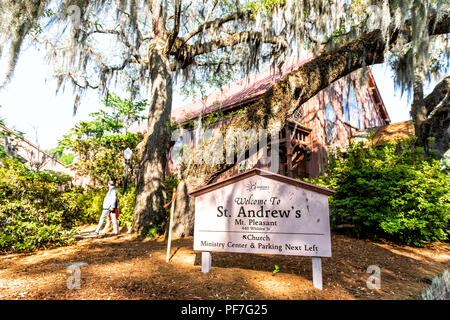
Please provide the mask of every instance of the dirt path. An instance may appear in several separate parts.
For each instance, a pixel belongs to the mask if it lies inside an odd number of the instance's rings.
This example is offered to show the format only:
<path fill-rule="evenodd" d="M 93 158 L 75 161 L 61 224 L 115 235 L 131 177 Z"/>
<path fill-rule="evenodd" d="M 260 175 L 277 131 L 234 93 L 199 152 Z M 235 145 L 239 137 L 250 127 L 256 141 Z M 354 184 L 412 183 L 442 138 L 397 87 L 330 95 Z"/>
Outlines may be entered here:
<path fill-rule="evenodd" d="M 192 238 L 178 239 L 172 243 L 173 258 L 168 265 L 165 261 L 166 243 L 162 240 L 139 239 L 130 233 L 116 236 L 81 240 L 72 246 L 26 254 L 16 254 L 0 256 L 0 299 L 420 299 L 420 292 L 426 288 L 430 279 L 450 267 L 450 244 L 440 244 L 430 249 L 411 248 L 354 239 L 342 235 L 332 234 L 332 258 L 323 259 L 323 273 L 324 291 L 319 291 L 312 286 L 311 258 L 303 257 L 217 253 L 213 255 L 213 268 L 206 274 L 201 273 L 200 254 L 192 251 Z M 67 264 L 84 261 L 88 265 L 81 268 L 81 289 L 67 289 Z M 368 265 L 378 265 L 381 269 L 381 290 L 369 290 L 366 286 L 366 281 L 369 276 L 366 272 Z M 279 265 L 280 272 L 273 276 L 274 265 Z"/>

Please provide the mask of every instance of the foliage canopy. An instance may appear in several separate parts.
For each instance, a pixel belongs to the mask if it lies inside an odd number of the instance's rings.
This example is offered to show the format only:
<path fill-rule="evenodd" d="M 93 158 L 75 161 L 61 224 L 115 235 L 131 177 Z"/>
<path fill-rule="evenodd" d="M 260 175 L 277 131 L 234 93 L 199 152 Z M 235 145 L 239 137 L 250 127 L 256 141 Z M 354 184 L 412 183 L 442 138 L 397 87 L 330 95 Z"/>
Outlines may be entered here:
<path fill-rule="evenodd" d="M 59 143 L 58 152 L 69 150 L 76 154 L 77 159 L 72 165 L 78 174 L 91 177 L 95 185 L 101 187 L 105 187 L 108 180 L 111 179 L 115 181 L 117 185 L 123 182 L 123 175 L 125 168 L 125 161 L 123 155 L 123 150 L 127 148 L 134 150 L 142 138 L 142 134 L 138 133 L 132 133 L 128 131 L 129 127 L 136 121 L 140 121 L 145 118 L 141 115 L 145 109 L 147 102 L 146 100 L 134 101 L 127 99 L 123 99 L 113 93 L 108 93 L 103 100 L 104 108 L 97 112 L 89 114 L 93 120 L 78 122 L 74 128 L 69 131 Z"/>
<path fill-rule="evenodd" d="M 421 66 L 428 76 L 439 73 L 443 68 L 448 68 L 448 37 L 430 37 L 428 33 L 430 14 L 437 15 L 434 25 L 441 19 L 449 17 L 449 0 L 240 0 L 161 1 L 81 0 L 53 0 L 31 1 L 5 0 L 0 3 L 0 56 L 5 55 L 9 60 L 9 67 L 4 80 L 8 81 L 12 75 L 21 48 L 26 40 L 38 43 L 47 48 L 49 59 L 57 64 L 56 75 L 61 84 L 70 83 L 78 92 L 75 102 L 75 111 L 84 90 L 91 88 L 105 92 L 113 80 L 126 84 L 133 94 L 144 93 L 141 89 L 149 87 L 149 63 L 148 50 L 163 34 L 173 71 L 183 76 L 187 88 L 194 88 L 190 85 L 202 86 L 205 82 L 213 86 L 221 86 L 235 76 L 241 77 L 264 63 L 281 64 L 290 55 L 299 53 L 306 48 L 318 54 L 326 52 L 345 42 L 353 40 L 376 29 L 380 29 L 388 44 L 391 36 L 400 30 L 402 40 L 397 41 L 394 47 L 387 47 L 392 65 L 397 72 L 396 82 L 403 88 L 412 88 L 415 67 Z M 403 33 L 405 24 L 411 29 L 413 37 L 407 41 Z M 164 33 L 158 31 L 157 14 L 162 18 Z"/>

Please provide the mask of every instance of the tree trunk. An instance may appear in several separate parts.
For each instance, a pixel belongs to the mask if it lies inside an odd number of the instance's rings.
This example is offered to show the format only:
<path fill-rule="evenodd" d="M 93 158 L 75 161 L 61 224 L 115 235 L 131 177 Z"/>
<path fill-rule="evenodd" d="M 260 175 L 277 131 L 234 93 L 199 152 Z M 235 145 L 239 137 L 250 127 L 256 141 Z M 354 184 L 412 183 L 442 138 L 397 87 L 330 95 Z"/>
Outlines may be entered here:
<path fill-rule="evenodd" d="M 156 39 L 149 50 L 149 61 L 151 81 L 151 98 L 147 131 L 143 140 L 138 147 L 138 167 L 136 193 L 136 201 L 133 219 L 132 231 L 145 235 L 151 227 L 156 226 L 162 222 L 166 212 L 164 208 L 165 198 L 164 179 L 167 156 L 169 145 L 170 132 L 168 124 L 170 120 L 172 101 L 172 80 L 170 67 L 168 58 L 164 53 L 164 41 Z"/>
<path fill-rule="evenodd" d="M 436 159 L 440 159 L 444 154 L 450 147 L 450 99 L 446 99 L 442 104 L 440 108 L 434 113 L 432 117 L 426 120 L 423 124 L 423 131 L 426 136 L 434 138 L 432 142 L 428 143 L 429 149 L 429 153 L 435 156 Z"/>
<path fill-rule="evenodd" d="M 442 80 L 424 100 L 427 111 L 427 119 L 423 124 L 423 132 L 426 137 L 432 137 L 435 139 L 429 145 L 430 153 L 435 152 L 435 158 L 440 159 L 445 152 L 449 149 L 450 137 L 450 75 Z"/>
<path fill-rule="evenodd" d="M 426 150 L 427 143 L 426 138 L 423 128 L 424 129 L 423 125 L 427 118 L 427 112 L 426 107 L 424 102 L 423 89 L 423 83 L 419 75 L 415 75 L 415 78 L 413 90 L 413 102 L 411 106 L 411 114 L 413 121 L 415 129 L 415 134 L 417 138 L 417 142 L 415 143 L 419 146 L 423 146 Z"/>
<path fill-rule="evenodd" d="M 188 194 L 189 190 L 193 191 L 193 187 L 189 185 L 189 180 L 183 178 L 177 186 L 177 197 L 175 206 L 174 217 L 174 223 L 172 231 L 174 237 L 189 236 L 193 234 L 194 220 L 194 200 Z"/>

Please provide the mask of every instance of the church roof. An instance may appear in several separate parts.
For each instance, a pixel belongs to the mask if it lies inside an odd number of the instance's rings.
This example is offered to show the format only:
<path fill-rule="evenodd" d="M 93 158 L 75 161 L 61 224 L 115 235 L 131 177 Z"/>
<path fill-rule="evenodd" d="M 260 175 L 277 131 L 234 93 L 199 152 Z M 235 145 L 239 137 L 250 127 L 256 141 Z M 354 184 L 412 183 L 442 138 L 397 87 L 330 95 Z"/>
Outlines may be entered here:
<path fill-rule="evenodd" d="M 399 140 L 407 139 L 412 137 L 415 133 L 414 125 L 411 120 L 399 122 L 381 126 L 370 128 L 363 130 L 358 131 L 353 137 L 354 140 L 357 141 L 361 140 L 366 141 L 369 132 L 374 132 L 373 143 L 378 146 L 386 142 L 393 143 Z"/>
<path fill-rule="evenodd" d="M 192 119 L 196 118 L 202 114 L 207 114 L 219 110 L 227 110 L 237 105 L 257 99 L 262 95 L 274 84 L 280 80 L 282 76 L 299 68 L 299 67 L 313 58 L 312 54 L 308 54 L 301 58 L 292 58 L 289 62 L 285 63 L 281 69 L 272 66 L 263 71 L 253 74 L 246 78 L 215 91 L 206 97 L 198 99 L 181 107 L 174 106 L 172 113 L 172 119 L 180 123 Z"/>
<path fill-rule="evenodd" d="M 226 179 L 197 189 L 189 193 L 189 195 L 196 197 L 212 191 L 237 182 L 248 178 L 257 175 L 265 177 L 269 179 L 276 180 L 280 182 L 288 184 L 305 189 L 319 193 L 329 196 L 335 193 L 334 190 L 323 187 L 300 180 L 299 180 L 275 173 L 257 168 L 254 168 Z"/>
<path fill-rule="evenodd" d="M 281 77 L 297 69 L 305 63 L 313 59 L 312 53 L 308 53 L 301 58 L 292 58 L 282 66 L 281 71 L 276 67 L 272 66 L 262 71 L 217 90 L 209 95 L 182 106 L 173 105 L 171 116 L 172 120 L 181 123 L 218 110 L 224 111 L 247 102 L 255 100 L 264 94 L 270 87 L 281 79 Z M 146 120 L 130 131 L 135 132 L 145 132 L 147 127 Z"/>

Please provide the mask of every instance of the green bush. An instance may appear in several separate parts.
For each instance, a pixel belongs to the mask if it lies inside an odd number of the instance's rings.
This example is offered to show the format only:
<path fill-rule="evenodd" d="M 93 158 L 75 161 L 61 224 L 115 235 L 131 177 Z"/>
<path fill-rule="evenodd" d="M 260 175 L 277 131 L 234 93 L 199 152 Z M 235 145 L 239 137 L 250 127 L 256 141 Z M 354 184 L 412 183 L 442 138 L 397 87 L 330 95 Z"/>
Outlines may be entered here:
<path fill-rule="evenodd" d="M 84 190 L 82 187 L 70 187 L 70 177 L 52 172 L 36 172 L 30 170 L 17 160 L 2 156 L 0 166 L 0 252 L 26 252 L 41 248 L 47 248 L 70 244 L 74 241 L 73 234 L 76 227 L 83 224 L 96 224 L 102 211 L 103 199 L 107 192 L 106 188 Z M 118 221 L 120 226 L 129 228 L 132 226 L 135 200 L 135 187 L 131 185 L 124 196 L 119 189 L 119 204 L 120 212 Z M 172 191 L 178 183 L 178 178 L 169 175 L 166 180 L 168 202 L 172 197 Z M 166 220 L 149 231 L 149 237 L 164 233 Z"/>
<path fill-rule="evenodd" d="M 134 209 L 135 201 L 135 187 L 132 187 L 128 189 L 126 194 L 124 196 L 120 191 L 119 194 L 119 209 L 120 211 L 118 220 L 119 224 L 119 226 L 123 227 L 124 226 L 128 228 L 132 227 Z"/>
<path fill-rule="evenodd" d="M 22 252 L 31 251 L 38 248 L 46 248 L 65 245 L 74 241 L 70 230 L 73 226 L 72 217 L 80 215 L 80 211 L 73 203 L 80 198 L 74 194 L 69 195 L 60 190 L 67 188 L 71 177 L 49 172 L 36 172 L 28 170 L 24 165 L 17 160 L 10 159 L 5 156 L 1 158 L 0 179 L 0 252 Z"/>
<path fill-rule="evenodd" d="M 0 207 L 0 228 L 2 231 L 0 235 L 0 252 L 4 253 L 9 252 L 27 252 L 32 251 L 38 248 L 51 248 L 68 244 L 73 243 L 74 239 L 71 232 L 64 231 L 62 227 L 62 211 L 57 211 L 49 212 L 45 209 L 39 209 L 22 201 L 14 201 Z"/>
<path fill-rule="evenodd" d="M 62 195 L 63 198 L 70 199 L 69 206 L 73 206 L 77 208 L 76 212 L 77 214 L 71 217 L 73 226 L 78 226 L 84 224 L 96 224 L 98 221 L 103 209 L 102 207 L 104 198 L 107 192 L 105 188 L 100 189 L 89 189 L 87 192 L 82 189 L 78 189 L 77 192 L 69 192 Z M 119 208 L 120 212 L 118 221 L 120 226 L 125 226 L 128 228 L 132 226 L 135 198 L 135 187 L 131 186 L 124 197 L 122 193 L 119 189 Z M 73 213 L 76 210 L 72 210 Z"/>
<path fill-rule="evenodd" d="M 83 215 L 80 217 L 79 222 L 81 224 L 93 224 L 97 223 L 101 213 L 102 212 L 103 200 L 107 192 L 107 189 L 91 189 L 83 194 L 83 200 L 82 207 Z"/>
<path fill-rule="evenodd" d="M 386 144 L 380 147 L 370 146 L 365 146 L 361 143 L 355 144 L 351 143 L 345 152 L 338 150 L 328 157 L 326 175 L 309 181 L 335 189 L 336 193 L 330 198 L 331 218 L 332 227 L 340 224 L 349 223 L 354 225 L 354 232 L 357 236 L 377 239 L 381 238 L 394 241 L 400 244 L 420 246 L 435 241 L 443 241 L 448 239 L 450 208 L 450 198 L 449 194 L 450 180 L 447 168 L 443 168 L 439 161 L 423 156 L 423 149 L 413 147 L 414 141 L 410 140 L 401 142 Z"/>
<path fill-rule="evenodd" d="M 103 198 L 106 194 L 107 190 L 103 189 L 93 189 L 85 193 L 84 197 L 83 210 L 84 214 L 83 219 L 79 219 L 84 223 L 97 223 L 102 211 Z M 118 222 L 120 227 L 125 227 L 129 228 L 132 226 L 135 202 L 135 186 L 128 187 L 127 193 L 123 196 L 122 190 L 118 190 L 119 194 L 119 215 Z M 167 192 L 168 197 L 167 198 L 169 202 L 172 197 L 172 188 L 176 187 L 177 179 L 171 177 L 166 180 L 167 185 L 171 188 Z M 150 233 L 152 236 L 160 234 L 164 232 L 164 222 L 162 224 L 153 228 Z"/>
<path fill-rule="evenodd" d="M 158 236 L 164 234 L 165 230 L 165 226 L 164 228 L 165 223 L 158 225 L 150 228 L 145 236 L 147 238 L 153 238 Z"/>
<path fill-rule="evenodd" d="M 96 224 L 98 221 L 103 209 L 102 207 L 104 198 L 107 192 L 107 189 L 91 189 L 83 193 L 80 197 L 83 201 L 80 201 L 81 215 L 76 218 L 77 225 L 84 224 Z M 125 195 L 125 197 L 119 189 L 119 217 L 118 221 L 120 227 L 124 226 L 128 228 L 132 226 L 135 200 L 135 187 L 129 187 Z"/>

